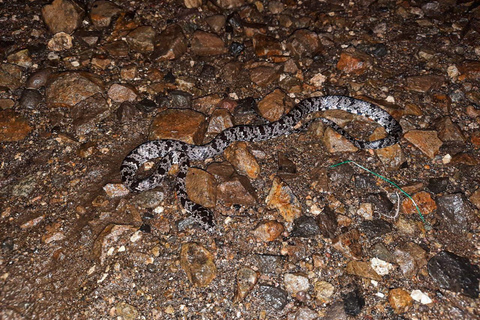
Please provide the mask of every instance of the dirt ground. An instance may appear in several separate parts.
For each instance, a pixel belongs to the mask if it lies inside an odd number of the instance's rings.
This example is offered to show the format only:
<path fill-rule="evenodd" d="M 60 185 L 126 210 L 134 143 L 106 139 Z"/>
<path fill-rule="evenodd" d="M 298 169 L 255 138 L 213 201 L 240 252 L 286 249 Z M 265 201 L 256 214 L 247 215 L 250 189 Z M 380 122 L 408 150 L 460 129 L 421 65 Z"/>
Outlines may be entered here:
<path fill-rule="evenodd" d="M 415 1 L 363 0 L 359 1 L 149 0 L 143 1 L 37 0 L 0 0 L 0 319 L 480 319 L 479 290 L 480 234 L 480 2 L 461 0 Z M 304 97 L 343 94 L 366 100 L 386 109 L 401 125 L 405 134 L 397 144 L 381 150 L 360 150 L 319 122 L 313 122 L 306 131 L 262 142 L 232 145 L 223 155 L 193 163 L 187 183 L 189 197 L 213 210 L 218 230 L 213 235 L 190 223 L 175 194 L 175 169 L 156 189 L 140 193 L 130 192 L 121 184 L 120 164 L 133 148 L 150 139 L 169 138 L 204 144 L 227 127 L 239 124 L 260 124 L 277 120 Z M 376 123 L 341 111 L 325 114 L 360 140 L 375 140 L 384 134 Z M 355 162 L 330 167 L 347 159 Z M 377 175 L 396 183 L 403 192 Z M 407 193 L 418 205 L 419 213 Z"/>

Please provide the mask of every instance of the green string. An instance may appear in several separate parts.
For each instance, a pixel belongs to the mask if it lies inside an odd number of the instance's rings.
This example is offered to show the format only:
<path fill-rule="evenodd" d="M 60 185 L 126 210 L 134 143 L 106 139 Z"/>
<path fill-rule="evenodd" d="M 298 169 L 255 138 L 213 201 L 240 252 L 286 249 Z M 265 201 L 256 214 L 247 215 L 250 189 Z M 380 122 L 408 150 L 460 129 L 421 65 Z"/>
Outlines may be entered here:
<path fill-rule="evenodd" d="M 376 176 L 389 183 L 395 187 L 408 197 L 413 203 L 420 217 L 420 218 L 424 224 L 426 230 L 431 230 L 431 226 L 429 224 L 424 218 L 424 217 L 421 212 L 420 209 L 412 197 L 394 182 L 386 178 L 381 175 L 374 172 L 355 162 L 351 160 L 347 160 L 330 166 L 330 168 L 332 168 L 348 163 L 352 163 L 364 170 Z"/>

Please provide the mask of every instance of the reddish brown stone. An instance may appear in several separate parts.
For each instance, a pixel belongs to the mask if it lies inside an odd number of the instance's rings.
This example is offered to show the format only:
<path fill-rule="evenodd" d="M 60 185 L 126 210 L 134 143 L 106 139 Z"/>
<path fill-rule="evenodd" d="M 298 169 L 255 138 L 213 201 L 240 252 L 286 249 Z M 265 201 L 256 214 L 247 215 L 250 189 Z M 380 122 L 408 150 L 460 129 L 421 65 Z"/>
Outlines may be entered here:
<path fill-rule="evenodd" d="M 363 57 L 357 54 L 346 53 L 342 53 L 339 60 L 337 64 L 337 69 L 349 73 L 358 75 L 363 74 L 366 70 L 369 64 L 367 60 Z"/>
<path fill-rule="evenodd" d="M 189 109 L 170 109 L 161 113 L 154 119 L 150 136 L 151 139 L 174 139 L 183 141 L 192 144 L 201 144 L 203 140 L 207 127 L 207 123 L 203 114 Z"/>
<path fill-rule="evenodd" d="M 18 141 L 22 140 L 31 132 L 32 128 L 28 123 L 28 121 L 19 114 L 16 113 L 12 110 L 8 109 L 6 110 L 0 111 L 0 142 L 5 142 Z"/>
<path fill-rule="evenodd" d="M 425 191 L 416 192 L 412 197 L 415 202 L 419 207 L 422 214 L 427 215 L 433 212 L 437 207 L 435 201 L 432 199 L 431 194 Z M 405 198 L 402 203 L 402 212 L 409 214 L 416 214 L 417 212 L 416 208 L 414 204 L 411 199 Z"/>
<path fill-rule="evenodd" d="M 223 41 L 223 40 L 216 35 L 211 33 L 209 33 L 202 31 L 196 31 L 193 36 L 191 43 L 191 49 L 194 54 L 200 56 L 206 56 L 219 55 L 227 52 L 227 50 Z"/>

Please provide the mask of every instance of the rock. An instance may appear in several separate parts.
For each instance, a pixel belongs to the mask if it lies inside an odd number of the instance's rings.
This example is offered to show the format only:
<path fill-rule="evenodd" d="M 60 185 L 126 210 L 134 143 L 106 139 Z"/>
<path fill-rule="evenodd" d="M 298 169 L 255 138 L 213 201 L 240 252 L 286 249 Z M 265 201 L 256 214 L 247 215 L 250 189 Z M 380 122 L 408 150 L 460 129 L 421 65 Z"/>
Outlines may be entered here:
<path fill-rule="evenodd" d="M 383 243 L 379 242 L 374 245 L 371 249 L 371 255 L 380 259 L 391 263 L 396 263 L 395 258 L 393 255 Z"/>
<path fill-rule="evenodd" d="M 207 133 L 212 134 L 217 134 L 228 128 L 232 127 L 233 125 L 233 120 L 231 115 L 229 111 L 225 109 L 215 109 L 212 114 L 210 118 Z"/>
<path fill-rule="evenodd" d="M 392 264 L 377 258 L 372 258 L 371 261 L 371 265 L 374 271 L 381 276 L 388 275 L 394 268 Z"/>
<path fill-rule="evenodd" d="M 344 255 L 351 258 L 357 259 L 361 259 L 362 255 L 363 255 L 362 246 L 360 243 L 360 234 L 357 229 L 353 229 L 349 231 L 342 234 L 338 236 L 332 240 L 333 247 L 338 250 Z"/>
<path fill-rule="evenodd" d="M 217 0 L 216 3 L 219 6 L 223 9 L 232 9 L 240 7 L 244 5 L 245 5 L 245 0 Z"/>
<path fill-rule="evenodd" d="M 123 320 L 134 320 L 138 318 L 138 311 L 135 307 L 124 302 L 120 302 L 115 305 L 115 311 L 117 316 Z"/>
<path fill-rule="evenodd" d="M 305 58 L 306 57 L 312 57 L 318 55 L 321 49 L 321 44 L 317 34 L 313 32 L 306 29 L 299 29 L 294 32 L 287 40 L 287 48 L 290 53 L 293 57 Z"/>
<path fill-rule="evenodd" d="M 130 48 L 134 51 L 142 53 L 146 53 L 153 52 L 154 50 L 155 30 L 150 26 L 139 26 L 127 35 L 126 40 Z"/>
<path fill-rule="evenodd" d="M 334 130 L 329 127 L 325 130 L 322 141 L 324 142 L 325 146 L 330 153 L 343 152 L 355 152 L 359 149 L 356 147 L 349 141 L 343 136 L 338 133 Z"/>
<path fill-rule="evenodd" d="M 461 75 L 459 78 L 460 81 L 471 80 L 479 80 L 480 78 L 480 61 L 466 61 L 459 65 L 458 68 L 459 72 L 460 70 Z"/>
<path fill-rule="evenodd" d="M 265 242 L 269 242 L 274 240 L 278 238 L 283 232 L 284 230 L 284 226 L 280 223 L 276 221 L 272 220 L 268 220 L 270 221 L 266 221 L 260 222 L 252 232 L 252 234 L 260 240 Z"/>
<path fill-rule="evenodd" d="M 336 213 L 331 209 L 327 207 L 326 206 L 322 213 L 317 216 L 317 223 L 321 233 L 325 238 L 330 238 L 330 239 L 334 237 L 338 227 L 337 218 Z"/>
<path fill-rule="evenodd" d="M 334 286 L 328 282 L 324 281 L 317 281 L 314 286 L 315 296 L 322 304 L 324 303 L 328 303 L 333 295 L 335 290 Z"/>
<path fill-rule="evenodd" d="M 396 144 L 380 149 L 376 149 L 375 152 L 377 156 L 384 165 L 391 169 L 399 169 L 402 164 L 406 161 L 403 151 L 400 144 Z M 369 137 L 371 141 L 379 139 L 385 137 L 385 134 L 383 128 L 377 128 L 370 137 Z"/>
<path fill-rule="evenodd" d="M 103 188 L 109 198 L 123 197 L 130 193 L 130 191 L 122 184 L 106 184 Z"/>
<path fill-rule="evenodd" d="M 217 33 L 221 31 L 225 26 L 226 18 L 225 16 L 221 14 L 216 14 L 218 15 L 213 15 L 206 18 L 205 20 L 212 30 Z"/>
<path fill-rule="evenodd" d="M 368 262 L 358 261 L 353 260 L 353 261 L 348 262 L 346 269 L 346 273 L 354 275 L 364 278 L 380 281 L 383 278 L 379 275 L 378 275 Z"/>
<path fill-rule="evenodd" d="M 461 131 L 457 125 L 453 123 L 450 117 L 445 117 L 438 122 L 437 121 L 436 127 L 438 132 L 438 136 L 443 142 L 452 141 L 457 141 L 464 142 L 465 138 Z"/>
<path fill-rule="evenodd" d="M 83 72 L 64 72 L 52 77 L 52 81 L 48 85 L 46 91 L 46 97 L 47 105 L 51 107 L 71 107 L 84 100 L 98 93 L 103 93 L 105 88 L 101 79 L 97 76 L 91 73 Z"/>
<path fill-rule="evenodd" d="M 82 30 L 83 29 L 76 31 L 74 34 L 75 38 L 79 40 L 80 42 L 81 43 L 91 47 L 96 45 L 98 43 L 101 36 L 101 32 L 97 31 L 92 31 Z M 119 41 L 122 42 L 124 41 Z"/>
<path fill-rule="evenodd" d="M 370 220 L 370 222 L 373 218 L 373 212 L 374 214 L 373 205 L 370 203 L 361 203 L 356 213 L 356 214 L 360 216 L 365 220 Z"/>
<path fill-rule="evenodd" d="M 22 73 L 23 75 L 22 68 L 16 65 L 10 64 L 0 64 L 0 87 L 6 87 L 12 91 L 20 87 L 21 83 Z"/>
<path fill-rule="evenodd" d="M 416 275 L 419 270 L 426 265 L 427 261 L 427 254 L 425 250 L 416 244 L 412 242 L 408 242 L 400 246 L 395 250 L 394 254 L 396 262 L 399 266 L 404 276 L 410 278 Z"/>
<path fill-rule="evenodd" d="M 281 271 L 284 263 L 285 257 L 278 255 L 260 254 L 256 254 L 254 257 L 255 263 L 261 273 L 266 274 L 275 274 Z"/>
<path fill-rule="evenodd" d="M 256 179 L 260 173 L 260 166 L 255 158 L 250 152 L 247 147 L 247 143 L 242 141 L 238 141 L 233 143 L 224 151 L 224 155 L 228 162 L 230 162 L 241 175 L 245 175 L 252 179 Z"/>
<path fill-rule="evenodd" d="M 337 69 L 349 74 L 360 75 L 364 73 L 368 69 L 369 63 L 366 57 L 357 53 L 354 54 L 345 52 L 340 54 L 340 58 L 337 64 Z"/>
<path fill-rule="evenodd" d="M 207 123 L 203 114 L 189 109 L 169 109 L 159 113 L 153 121 L 150 137 L 152 139 L 173 139 L 183 141 L 192 144 L 201 144 L 203 140 L 207 127 Z"/>
<path fill-rule="evenodd" d="M 295 315 L 295 320 L 313 320 L 318 319 L 318 315 L 315 311 L 310 309 L 307 307 L 300 307 L 297 311 Z"/>
<path fill-rule="evenodd" d="M 211 253 L 201 245 L 194 243 L 186 243 L 182 245 L 180 256 L 180 264 L 192 284 L 198 287 L 203 287 L 208 286 L 218 273 Z"/>
<path fill-rule="evenodd" d="M 42 95 L 39 91 L 30 89 L 25 89 L 22 93 L 22 94 L 19 100 L 19 105 L 21 108 L 30 109 L 36 109 L 42 101 L 43 100 L 43 96 Z"/>
<path fill-rule="evenodd" d="M 116 102 L 135 101 L 138 95 L 138 93 L 136 89 L 132 86 L 127 84 L 120 84 L 114 83 L 116 84 L 111 85 L 108 91 L 108 95 L 112 100 Z"/>
<path fill-rule="evenodd" d="M 44 68 L 32 74 L 27 80 L 26 85 L 25 85 L 27 89 L 39 89 L 47 84 L 47 82 L 49 78 L 52 73 L 52 69 L 48 68 Z"/>
<path fill-rule="evenodd" d="M 277 209 L 284 219 L 288 222 L 293 222 L 297 218 L 301 216 L 302 209 L 300 203 L 289 186 L 284 183 L 279 177 L 275 177 L 273 183 L 272 187 L 266 199 L 266 202 L 269 208 L 273 209 Z"/>
<path fill-rule="evenodd" d="M 136 232 L 138 228 L 131 225 L 120 225 L 110 224 L 104 228 L 100 234 L 96 238 L 92 249 L 94 256 L 99 260 L 102 265 L 107 257 L 113 254 L 115 249 L 114 246 L 118 248 L 127 244 L 130 240 L 130 236 Z"/>
<path fill-rule="evenodd" d="M 177 59 L 183 55 L 187 51 L 188 47 L 187 40 L 185 36 L 181 27 L 176 24 L 174 24 L 167 27 L 157 38 L 154 51 L 152 54 L 152 59 L 158 61 L 172 60 Z"/>
<path fill-rule="evenodd" d="M 128 57 L 130 51 L 129 47 L 125 41 L 122 41 L 118 40 L 120 41 L 115 41 L 104 45 L 103 48 L 107 53 L 113 57 L 118 58 Z M 105 60 L 109 60 L 107 59 L 102 59 Z"/>
<path fill-rule="evenodd" d="M 66 0 L 55 0 L 49 5 L 45 5 L 42 9 L 42 15 L 46 25 L 50 31 L 54 34 L 60 32 L 64 32 L 70 34 L 76 29 L 81 26 L 82 21 L 84 13 L 83 9 L 76 3 L 74 1 Z"/>
<path fill-rule="evenodd" d="M 423 93 L 433 90 L 437 89 L 442 86 L 445 80 L 443 76 L 431 75 L 422 75 L 418 76 L 407 77 L 407 89 L 418 92 Z"/>
<path fill-rule="evenodd" d="M 365 202 L 371 203 L 375 206 L 375 211 L 381 214 L 382 215 L 389 215 L 390 213 L 393 209 L 393 205 L 392 203 L 386 194 L 386 193 L 383 192 L 379 193 L 369 193 L 365 199 Z"/>
<path fill-rule="evenodd" d="M 258 34 L 253 37 L 253 45 L 255 53 L 258 57 L 263 57 L 282 56 L 282 48 L 281 44 L 278 40 L 273 37 L 270 37 L 262 34 Z"/>
<path fill-rule="evenodd" d="M 191 42 L 191 49 L 194 54 L 200 56 L 205 56 L 220 55 L 226 53 L 227 49 L 224 44 L 223 40 L 216 35 L 211 33 L 209 33 L 202 31 L 196 31 L 193 36 Z"/>
<path fill-rule="evenodd" d="M 278 310 L 282 310 L 288 302 L 287 297 L 288 297 L 287 292 L 279 288 L 273 286 L 267 285 L 260 285 L 259 290 L 260 296 L 265 302 L 268 306 L 274 309 Z"/>
<path fill-rule="evenodd" d="M 213 175 L 203 170 L 196 168 L 190 167 L 187 174 L 186 181 L 186 187 L 188 196 L 190 200 L 203 206 L 207 208 L 214 208 L 216 204 L 217 188 L 216 181 Z"/>
<path fill-rule="evenodd" d="M 346 313 L 346 309 L 351 310 L 351 308 L 350 307 L 346 308 L 342 302 L 338 302 L 333 304 L 326 310 L 326 316 L 320 319 L 325 320 L 346 320 L 349 318 Z"/>
<path fill-rule="evenodd" d="M 460 193 L 453 194 L 448 194 L 437 198 L 438 209 L 435 216 L 438 218 L 441 225 L 453 233 L 462 234 L 470 230 L 470 224 L 473 219 L 473 211 L 464 194 Z"/>
<path fill-rule="evenodd" d="M 13 64 L 17 65 L 24 68 L 28 68 L 32 66 L 33 64 L 32 59 L 30 56 L 29 50 L 28 49 L 25 49 L 18 51 L 7 56 L 7 62 Z"/>
<path fill-rule="evenodd" d="M 412 298 L 414 300 L 421 303 L 422 304 L 429 304 L 433 302 L 429 297 L 428 295 L 423 292 L 419 290 L 412 290 L 411 294 L 410 295 Z"/>
<path fill-rule="evenodd" d="M 11 109 L 12 109 L 15 104 L 15 101 L 11 99 L 1 98 L 0 99 L 0 110 Z"/>
<path fill-rule="evenodd" d="M 29 124 L 27 120 L 19 114 L 10 109 L 5 110 L 0 110 L 0 142 L 8 142 L 21 141 L 31 132 L 33 128 Z"/>
<path fill-rule="evenodd" d="M 284 174 L 294 174 L 298 171 L 297 170 L 295 163 L 289 159 L 288 158 L 285 154 L 279 152 L 278 157 L 278 172 Z"/>
<path fill-rule="evenodd" d="M 449 179 L 448 177 L 440 177 L 436 178 L 429 178 L 427 188 L 432 192 L 435 194 L 439 194 L 445 192 L 450 184 Z"/>
<path fill-rule="evenodd" d="M 184 3 L 185 7 L 190 9 L 193 8 L 197 8 L 201 6 L 203 1 L 204 0 L 184 0 Z"/>
<path fill-rule="evenodd" d="M 424 154 L 433 159 L 439 150 L 442 145 L 442 141 L 437 137 L 437 131 L 419 130 L 411 130 L 404 135 L 405 139 L 406 139 L 416 147 L 421 150 Z"/>
<path fill-rule="evenodd" d="M 153 209 L 161 205 L 161 204 L 164 199 L 164 193 L 160 191 L 154 190 L 149 190 L 139 193 L 135 194 L 135 199 L 134 197 L 135 205 L 141 208 L 149 209 Z"/>
<path fill-rule="evenodd" d="M 284 284 L 287 291 L 293 295 L 295 295 L 300 292 L 306 292 L 309 290 L 310 286 L 309 279 L 304 275 L 296 273 L 297 274 L 290 273 L 288 273 L 284 275 Z"/>
<path fill-rule="evenodd" d="M 71 108 L 70 114 L 73 120 L 74 120 L 72 124 L 74 128 L 77 135 L 84 135 L 90 132 L 95 129 L 98 122 L 106 116 L 108 108 L 107 102 L 103 95 L 99 94 L 96 94 L 92 96 L 85 99 L 81 101 Z"/>
<path fill-rule="evenodd" d="M 414 194 L 412 198 L 418 206 L 420 210 L 423 215 L 427 215 L 431 213 L 437 209 L 437 206 L 434 200 L 432 199 L 431 194 L 425 191 L 421 191 Z M 402 202 L 401 208 L 403 213 L 412 214 L 418 214 L 415 206 L 411 199 L 406 198 Z"/>
<path fill-rule="evenodd" d="M 413 299 L 411 297 L 408 293 L 408 292 L 401 288 L 397 288 L 389 291 L 388 298 L 389 303 L 394 310 L 397 314 L 405 313 L 411 307 L 413 303 Z"/>
<path fill-rule="evenodd" d="M 257 196 L 255 190 L 248 179 L 247 177 L 241 176 L 236 175 L 229 178 L 218 184 L 217 191 L 217 199 L 224 202 L 227 206 L 235 204 L 242 205 L 250 207 L 256 204 L 257 200 Z"/>
<path fill-rule="evenodd" d="M 309 237 L 313 237 L 320 234 L 320 228 L 318 227 L 316 219 L 310 216 L 306 216 L 304 215 L 294 220 L 292 231 L 290 232 L 290 236 L 293 237 L 302 237 L 306 238 Z"/>
<path fill-rule="evenodd" d="M 392 224 L 382 219 L 374 219 L 376 220 L 364 221 L 359 225 L 359 230 L 363 233 L 370 239 L 372 239 L 380 237 L 391 232 L 392 230 Z"/>
<path fill-rule="evenodd" d="M 473 204 L 479 209 L 480 209 L 480 188 L 473 192 L 472 195 L 469 197 L 469 201 Z"/>
<path fill-rule="evenodd" d="M 258 110 L 261 116 L 271 122 L 278 120 L 282 117 L 286 110 L 285 102 L 286 94 L 279 89 L 275 89 L 275 90 L 264 97 L 258 104 Z"/>
<path fill-rule="evenodd" d="M 113 3 L 109 1 L 95 1 L 92 5 L 89 15 L 90 19 L 95 27 L 99 28 L 103 28 L 107 27 L 111 24 L 112 18 L 122 12 L 122 9 Z"/>
<path fill-rule="evenodd" d="M 239 269 L 237 273 L 235 292 L 233 300 L 235 302 L 242 302 L 248 294 L 253 288 L 257 282 L 260 276 L 259 272 L 247 267 L 242 267 L 244 268 Z"/>
<path fill-rule="evenodd" d="M 361 294 L 358 289 L 357 289 L 345 294 L 342 295 L 343 301 L 344 310 L 347 315 L 353 316 L 357 316 L 365 305 L 365 300 Z"/>
<path fill-rule="evenodd" d="M 280 75 L 276 68 L 268 66 L 261 66 L 250 69 L 250 78 L 252 82 L 261 87 L 266 87 L 271 84 L 279 80 L 280 76 Z"/>
<path fill-rule="evenodd" d="M 54 51 L 62 51 L 71 49 L 73 46 L 73 40 L 72 36 L 67 33 L 63 32 L 58 32 L 49 40 L 47 46 L 49 50 Z"/>

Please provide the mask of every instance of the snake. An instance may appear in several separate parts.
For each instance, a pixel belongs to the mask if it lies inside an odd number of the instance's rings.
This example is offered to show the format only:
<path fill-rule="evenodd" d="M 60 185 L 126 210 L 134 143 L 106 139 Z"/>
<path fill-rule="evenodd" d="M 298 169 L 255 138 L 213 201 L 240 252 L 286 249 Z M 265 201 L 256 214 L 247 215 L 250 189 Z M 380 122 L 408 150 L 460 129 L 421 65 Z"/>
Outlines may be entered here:
<path fill-rule="evenodd" d="M 206 231 L 215 233 L 216 225 L 213 212 L 201 205 L 190 200 L 186 190 L 186 179 L 190 161 L 202 161 L 220 154 L 231 144 L 236 141 L 256 142 L 263 141 L 306 130 L 312 121 L 319 120 L 336 131 L 359 149 L 378 149 L 387 147 L 399 142 L 403 132 L 399 123 L 389 113 L 378 106 L 369 102 L 351 97 L 336 95 L 305 98 L 283 116 L 279 120 L 257 125 L 238 125 L 227 128 L 218 134 L 209 142 L 202 145 L 190 144 L 182 141 L 170 139 L 152 140 L 141 144 L 132 150 L 124 159 L 120 168 L 122 182 L 131 192 L 141 192 L 155 188 L 161 184 L 173 165 L 179 165 L 175 181 L 175 190 L 181 205 L 189 214 L 191 219 Z M 363 141 L 355 139 L 336 123 L 326 118 L 316 118 L 303 123 L 309 115 L 315 112 L 329 110 L 342 110 L 352 114 L 363 116 L 377 123 L 384 128 L 387 134 L 385 138 L 372 141 Z M 150 170 L 149 175 L 145 177 L 138 174 L 139 169 L 150 160 L 156 162 L 154 169 Z"/>

